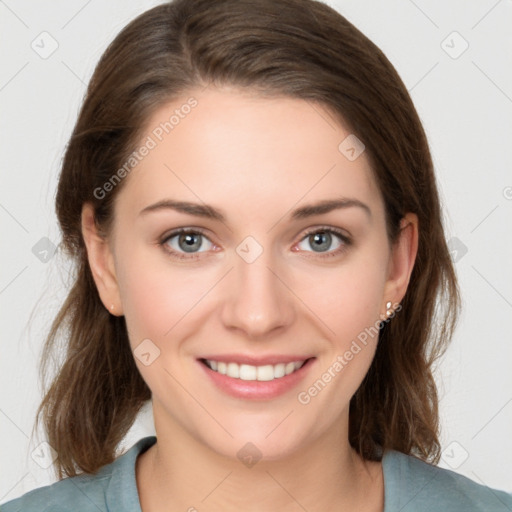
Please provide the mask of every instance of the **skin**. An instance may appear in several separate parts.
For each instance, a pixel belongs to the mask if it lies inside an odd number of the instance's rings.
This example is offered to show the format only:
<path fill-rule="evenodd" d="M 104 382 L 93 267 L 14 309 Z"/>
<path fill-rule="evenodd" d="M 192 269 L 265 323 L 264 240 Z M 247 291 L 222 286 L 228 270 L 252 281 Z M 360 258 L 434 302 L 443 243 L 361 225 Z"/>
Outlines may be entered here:
<path fill-rule="evenodd" d="M 417 253 L 418 225 L 415 214 L 405 215 L 399 242 L 391 247 L 386 236 L 383 202 L 365 154 L 350 162 L 337 148 L 349 133 L 321 106 L 291 98 L 262 98 L 247 90 L 211 87 L 189 91 L 180 99 L 161 107 L 149 120 L 145 137 L 193 95 L 199 104 L 132 170 L 116 199 L 113 229 L 106 241 L 97 234 L 90 205 L 83 205 L 82 226 L 91 268 L 102 302 L 113 314 L 125 316 L 132 350 L 147 338 L 159 348 L 160 354 L 148 367 L 134 358 L 152 393 L 157 443 L 137 459 L 136 475 L 142 510 L 256 511 L 337 510 L 383 511 L 384 499 L 382 464 L 363 460 L 348 444 L 348 405 L 372 362 L 377 341 L 375 336 L 307 406 L 298 402 L 297 393 L 308 389 L 348 348 L 359 333 L 385 315 L 388 300 L 397 305 L 405 294 Z M 306 376 L 293 390 L 271 400 L 244 400 L 227 396 L 209 381 L 196 360 L 206 354 L 308 354 L 316 357 Z M 185 259 L 172 258 L 159 241 L 172 230 L 184 227 L 202 228 L 207 238 L 197 254 L 181 252 Z M 166 209 L 140 214 L 144 208 L 165 199 L 205 203 L 223 212 L 224 222 Z M 290 212 L 299 207 L 341 197 L 358 199 L 370 207 L 371 217 L 358 207 L 343 208 L 297 220 L 290 218 Z M 349 246 L 333 235 L 331 250 L 314 251 L 307 234 L 309 228 L 336 228 L 353 240 Z M 235 249 L 249 235 L 264 249 L 252 264 L 241 258 Z M 262 453 L 262 459 L 249 469 L 235 455 L 249 441 Z M 166 245 L 180 249 L 177 236 Z"/>

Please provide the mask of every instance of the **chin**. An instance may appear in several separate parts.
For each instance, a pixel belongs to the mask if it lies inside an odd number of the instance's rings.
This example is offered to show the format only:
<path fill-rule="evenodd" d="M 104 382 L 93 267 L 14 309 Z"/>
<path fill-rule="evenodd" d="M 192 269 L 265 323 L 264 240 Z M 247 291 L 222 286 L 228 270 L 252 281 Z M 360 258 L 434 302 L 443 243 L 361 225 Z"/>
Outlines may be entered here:
<path fill-rule="evenodd" d="M 231 435 L 218 432 L 214 438 L 210 435 L 203 437 L 202 442 L 213 451 L 224 457 L 238 460 L 249 467 L 256 462 L 262 461 L 273 461 L 282 460 L 300 451 L 307 442 L 305 435 L 306 429 L 304 424 L 300 425 L 292 422 L 293 413 L 286 419 L 287 414 L 280 414 L 279 418 L 271 416 L 256 422 L 249 419 L 247 413 L 241 421 L 239 412 L 239 418 L 233 418 L 233 422 L 227 426 L 228 422 L 224 418 L 224 424 Z"/>

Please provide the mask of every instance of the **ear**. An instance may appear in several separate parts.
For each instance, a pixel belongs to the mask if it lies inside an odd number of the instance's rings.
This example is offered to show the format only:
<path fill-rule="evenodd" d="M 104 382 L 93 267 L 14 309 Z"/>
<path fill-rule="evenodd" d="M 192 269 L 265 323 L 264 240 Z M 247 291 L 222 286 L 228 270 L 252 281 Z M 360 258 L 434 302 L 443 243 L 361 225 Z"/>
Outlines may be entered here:
<path fill-rule="evenodd" d="M 418 219 L 416 214 L 412 213 L 408 213 L 401 219 L 399 236 L 396 242 L 392 247 L 392 252 L 388 267 L 388 278 L 385 284 L 385 290 L 383 298 L 384 302 L 383 311 L 387 309 L 385 305 L 388 301 L 392 302 L 392 309 L 395 309 L 397 304 L 402 300 L 406 293 L 416 258 L 418 246 Z"/>
<path fill-rule="evenodd" d="M 95 215 L 93 206 L 89 203 L 84 203 L 82 210 L 81 220 L 82 234 L 86 247 L 89 264 L 98 292 L 105 308 L 112 314 L 118 316 L 123 314 L 118 285 L 115 272 L 114 259 L 111 248 L 106 238 L 100 235 L 95 222 Z"/>

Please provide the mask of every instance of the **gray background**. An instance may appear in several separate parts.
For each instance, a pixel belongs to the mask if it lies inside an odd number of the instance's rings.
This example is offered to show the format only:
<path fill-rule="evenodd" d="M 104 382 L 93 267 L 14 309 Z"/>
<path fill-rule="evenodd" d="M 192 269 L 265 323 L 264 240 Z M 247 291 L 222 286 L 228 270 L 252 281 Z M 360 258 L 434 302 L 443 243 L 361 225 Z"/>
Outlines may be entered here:
<path fill-rule="evenodd" d="M 454 1 L 388 0 L 381 2 L 366 0 L 338 1 L 331 4 L 382 48 L 397 69 L 411 93 L 430 140 L 443 204 L 447 231 L 463 293 L 464 309 L 456 335 L 437 375 L 441 397 L 443 465 L 486 485 L 512 491 L 512 339 L 510 328 L 512 316 L 512 65 L 512 0 Z M 0 214 L 2 261 L 0 268 L 0 306 L 2 337 L 0 422 L 1 428 L 0 503 L 53 480 L 48 465 L 53 454 L 40 436 L 31 436 L 35 410 L 41 397 L 36 367 L 43 340 L 69 283 L 69 266 L 52 252 L 60 237 L 52 207 L 59 165 L 92 69 L 108 43 L 129 20 L 159 2 L 143 1 L 60 0 L 51 2 L 0 0 L 0 37 L 1 167 Z M 125 447 L 154 430 L 148 408 L 123 443 Z"/>

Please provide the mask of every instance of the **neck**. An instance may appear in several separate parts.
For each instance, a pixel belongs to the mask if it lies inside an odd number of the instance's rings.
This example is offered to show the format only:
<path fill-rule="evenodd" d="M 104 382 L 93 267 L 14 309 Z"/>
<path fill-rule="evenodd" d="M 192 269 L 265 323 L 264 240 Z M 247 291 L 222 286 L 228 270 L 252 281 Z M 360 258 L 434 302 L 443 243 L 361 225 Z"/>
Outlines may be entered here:
<path fill-rule="evenodd" d="M 167 510 L 226 512 L 243 510 L 250 512 L 264 510 L 270 512 L 337 510 L 382 511 L 384 501 L 381 463 L 364 461 L 348 444 L 348 415 L 343 427 L 329 432 L 292 453 L 276 460 L 262 459 L 252 465 L 249 459 L 244 463 L 236 457 L 227 457 L 217 453 L 199 441 L 175 423 L 155 424 L 158 442 L 138 458 L 136 472 L 140 499 L 143 512 L 157 512 Z"/>

